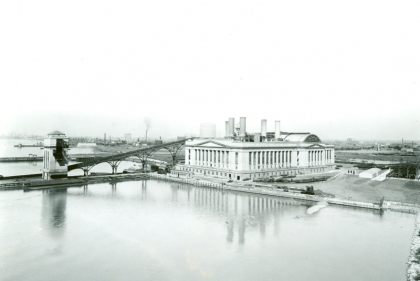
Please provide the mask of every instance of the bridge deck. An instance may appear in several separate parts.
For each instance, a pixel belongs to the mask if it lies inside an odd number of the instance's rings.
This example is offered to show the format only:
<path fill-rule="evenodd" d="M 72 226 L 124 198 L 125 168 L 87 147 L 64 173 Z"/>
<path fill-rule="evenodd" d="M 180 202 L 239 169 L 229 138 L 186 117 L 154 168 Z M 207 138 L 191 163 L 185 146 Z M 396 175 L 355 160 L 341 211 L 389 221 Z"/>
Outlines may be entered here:
<path fill-rule="evenodd" d="M 131 156 L 135 156 L 139 154 L 139 153 L 156 150 L 173 146 L 179 144 L 183 144 L 186 140 L 193 139 L 191 138 L 187 138 L 185 139 L 166 143 L 158 145 L 154 145 L 149 147 L 146 147 L 139 149 L 123 153 L 116 154 L 111 156 L 103 157 L 89 161 L 79 163 L 71 165 L 68 166 L 68 171 L 96 165 L 100 163 L 108 162 L 113 161 L 121 161 Z"/>

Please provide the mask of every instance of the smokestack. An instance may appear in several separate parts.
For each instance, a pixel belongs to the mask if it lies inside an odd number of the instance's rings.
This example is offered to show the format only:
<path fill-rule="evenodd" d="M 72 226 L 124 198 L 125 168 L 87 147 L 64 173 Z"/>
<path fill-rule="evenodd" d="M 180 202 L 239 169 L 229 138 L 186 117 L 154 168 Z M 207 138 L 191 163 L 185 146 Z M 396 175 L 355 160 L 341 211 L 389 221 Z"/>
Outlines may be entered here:
<path fill-rule="evenodd" d="M 234 124 L 235 119 L 233 118 L 229 118 L 229 137 L 234 137 L 235 123 Z"/>
<path fill-rule="evenodd" d="M 229 121 L 225 121 L 225 137 L 229 137 Z"/>
<path fill-rule="evenodd" d="M 254 142 L 260 142 L 260 140 L 261 134 L 259 133 L 255 133 L 254 136 Z"/>
<path fill-rule="evenodd" d="M 276 121 L 275 122 L 275 139 L 279 139 L 280 137 L 280 121 L 278 120 Z"/>
<path fill-rule="evenodd" d="M 241 137 L 245 137 L 246 133 L 246 117 L 240 117 L 240 135 Z"/>
<path fill-rule="evenodd" d="M 267 129 L 267 121 L 266 119 L 262 119 L 261 122 L 261 135 L 262 137 L 266 137 Z"/>

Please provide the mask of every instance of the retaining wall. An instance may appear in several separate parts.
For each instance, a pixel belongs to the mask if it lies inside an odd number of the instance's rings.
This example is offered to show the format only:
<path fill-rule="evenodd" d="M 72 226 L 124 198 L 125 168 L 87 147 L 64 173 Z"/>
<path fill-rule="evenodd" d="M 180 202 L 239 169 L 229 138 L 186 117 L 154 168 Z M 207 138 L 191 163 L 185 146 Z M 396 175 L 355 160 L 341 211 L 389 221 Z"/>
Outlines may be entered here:
<path fill-rule="evenodd" d="M 266 190 L 253 187 L 239 187 L 232 185 L 224 185 L 216 183 L 210 183 L 197 180 L 190 179 L 184 178 L 177 178 L 164 175 L 154 174 L 149 174 L 150 177 L 165 180 L 178 182 L 200 186 L 205 186 L 219 188 L 224 190 L 228 190 L 240 192 L 258 194 L 271 196 L 282 197 L 305 200 L 310 201 L 316 202 L 321 201 L 325 201 L 328 203 L 338 205 L 374 209 L 381 209 L 379 204 L 345 200 L 333 198 L 326 198 L 318 196 L 312 195 L 308 195 L 296 193 L 285 192 L 281 190 L 276 189 Z"/>
<path fill-rule="evenodd" d="M 412 240 L 410 251 L 410 253 L 407 264 L 407 274 L 406 272 L 407 281 L 412 281 L 419 280 L 420 278 L 420 213 L 416 218 L 415 223 L 415 227 L 413 235 Z"/>

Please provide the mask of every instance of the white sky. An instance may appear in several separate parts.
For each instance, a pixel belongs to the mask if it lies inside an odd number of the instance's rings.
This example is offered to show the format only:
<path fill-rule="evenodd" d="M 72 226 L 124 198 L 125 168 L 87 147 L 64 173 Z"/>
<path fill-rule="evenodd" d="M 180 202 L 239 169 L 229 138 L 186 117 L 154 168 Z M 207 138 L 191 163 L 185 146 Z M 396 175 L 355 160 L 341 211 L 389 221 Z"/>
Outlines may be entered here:
<path fill-rule="evenodd" d="M 260 119 L 268 119 L 268 131 L 274 131 L 274 120 L 281 120 L 282 131 L 308 131 L 316 134 L 322 139 L 420 139 L 420 1 L 298 1 L 266 1 L 262 0 L 248 1 L 158 1 L 28 1 L 0 0 L 0 135 L 9 132 L 44 134 L 58 129 L 68 135 L 121 136 L 125 133 L 144 135 L 144 117 L 148 116 L 153 123 L 148 136 L 165 138 L 190 133 L 199 133 L 200 123 L 216 123 L 218 131 L 224 132 L 224 120 L 246 116 L 248 131 L 259 131 Z"/>

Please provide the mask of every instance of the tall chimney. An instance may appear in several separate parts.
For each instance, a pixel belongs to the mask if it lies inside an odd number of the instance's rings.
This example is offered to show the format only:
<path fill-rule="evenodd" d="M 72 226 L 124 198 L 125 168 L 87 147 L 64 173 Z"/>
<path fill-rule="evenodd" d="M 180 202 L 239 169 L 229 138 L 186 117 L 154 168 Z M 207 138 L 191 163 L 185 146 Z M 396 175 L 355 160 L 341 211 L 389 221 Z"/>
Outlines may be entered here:
<path fill-rule="evenodd" d="M 276 121 L 275 122 L 275 139 L 279 139 L 280 137 L 280 121 L 278 120 Z"/>
<path fill-rule="evenodd" d="M 229 137 L 234 137 L 235 123 L 234 124 L 235 119 L 233 118 L 229 118 Z"/>
<path fill-rule="evenodd" d="M 261 135 L 262 137 L 266 137 L 267 129 L 267 121 L 266 119 L 262 119 L 261 122 Z"/>
<path fill-rule="evenodd" d="M 245 137 L 246 133 L 246 117 L 240 117 L 240 135 L 241 137 Z"/>
<path fill-rule="evenodd" d="M 229 121 L 225 121 L 225 137 L 229 137 Z"/>
<path fill-rule="evenodd" d="M 260 140 L 261 134 L 259 133 L 255 133 L 254 136 L 254 142 L 260 142 Z"/>

